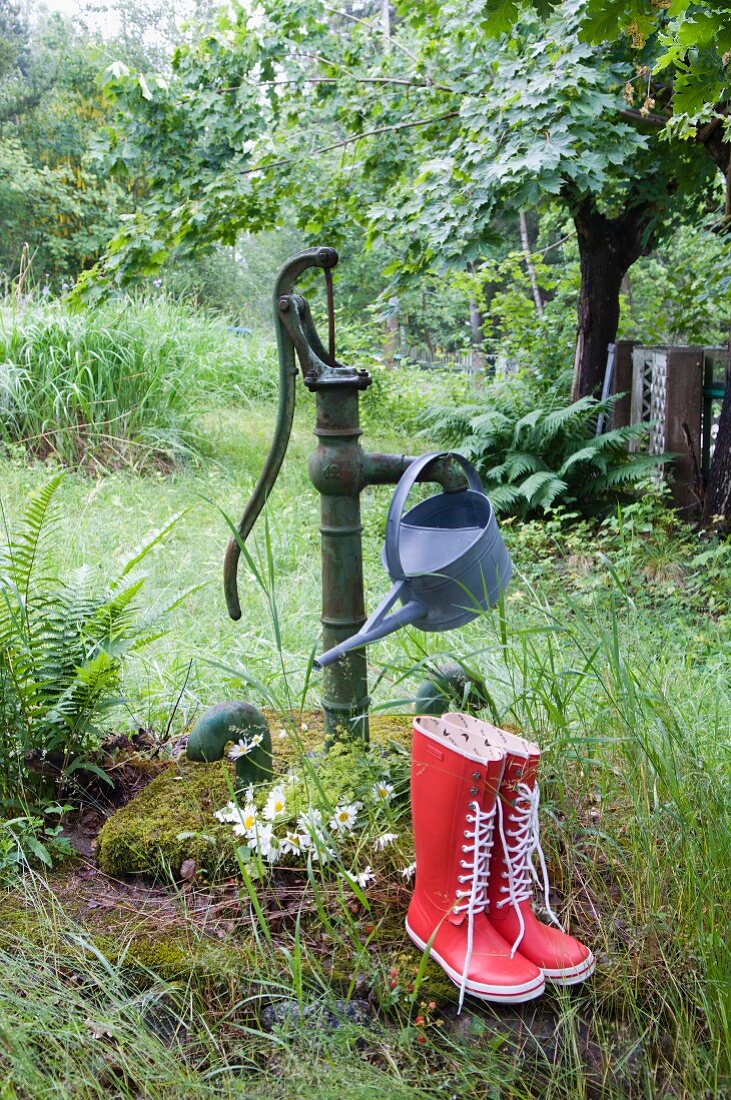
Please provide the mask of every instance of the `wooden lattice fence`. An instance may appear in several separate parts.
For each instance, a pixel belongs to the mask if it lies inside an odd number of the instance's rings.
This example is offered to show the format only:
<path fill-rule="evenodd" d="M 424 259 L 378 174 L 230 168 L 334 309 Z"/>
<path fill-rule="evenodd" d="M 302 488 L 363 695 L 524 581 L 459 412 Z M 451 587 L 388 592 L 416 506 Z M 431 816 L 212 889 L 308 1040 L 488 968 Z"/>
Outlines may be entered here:
<path fill-rule="evenodd" d="M 718 347 L 686 346 L 647 346 L 626 341 L 616 344 L 612 392 L 625 395 L 615 404 L 613 420 L 615 426 L 647 422 L 649 427 L 647 447 L 650 454 L 673 453 L 676 457 L 657 476 L 670 476 L 672 494 L 678 508 L 689 512 L 697 509 L 710 468 L 725 384 L 727 349 Z"/>

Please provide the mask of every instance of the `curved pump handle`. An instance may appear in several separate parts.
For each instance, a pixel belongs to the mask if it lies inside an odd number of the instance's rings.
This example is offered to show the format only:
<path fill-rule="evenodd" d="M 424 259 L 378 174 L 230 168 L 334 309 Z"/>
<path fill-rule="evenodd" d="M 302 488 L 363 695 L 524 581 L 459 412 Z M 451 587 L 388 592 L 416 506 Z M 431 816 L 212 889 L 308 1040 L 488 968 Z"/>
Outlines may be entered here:
<path fill-rule="evenodd" d="M 289 259 L 281 270 L 275 283 L 273 300 L 279 364 L 279 393 L 278 412 L 274 438 L 263 469 L 250 500 L 227 547 L 224 565 L 224 589 L 228 613 L 233 620 L 242 618 L 237 586 L 237 571 L 241 546 L 248 536 L 265 503 L 277 477 L 285 455 L 290 437 L 295 405 L 295 381 L 297 373 L 294 341 L 282 322 L 281 309 L 293 293 L 294 285 L 303 272 L 313 267 L 319 267 L 327 272 L 336 266 L 339 254 L 332 248 L 320 247 L 306 250 Z M 324 358 L 326 354 L 314 330 L 304 299 L 299 301 L 304 308 L 303 324 L 305 336 L 301 347 L 296 348 L 301 358 L 308 342 L 313 347 L 318 358 Z"/>

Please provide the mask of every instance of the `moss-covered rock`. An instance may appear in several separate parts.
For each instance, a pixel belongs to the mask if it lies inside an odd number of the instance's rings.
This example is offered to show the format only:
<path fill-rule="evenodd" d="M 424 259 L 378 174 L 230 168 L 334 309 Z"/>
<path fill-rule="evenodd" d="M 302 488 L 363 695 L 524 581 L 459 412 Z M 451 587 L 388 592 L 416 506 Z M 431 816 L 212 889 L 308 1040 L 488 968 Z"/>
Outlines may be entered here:
<path fill-rule="evenodd" d="M 208 764 L 180 761 L 152 782 L 137 796 L 110 817 L 101 830 L 97 844 L 97 860 L 102 870 L 111 876 L 139 875 L 166 878 L 179 876 L 182 864 L 189 859 L 195 860 L 198 869 L 212 876 L 229 874 L 236 870 L 233 841 L 230 827 L 217 821 L 213 814 L 230 800 L 233 788 L 233 767 L 227 762 Z"/>
<path fill-rule="evenodd" d="M 198 869 L 212 878 L 229 876 L 237 871 L 233 838 L 230 825 L 219 823 L 213 815 L 231 799 L 235 782 L 233 765 L 227 760 L 210 764 L 181 760 L 155 779 L 125 806 L 111 816 L 100 832 L 97 845 L 97 859 L 102 871 L 114 877 L 133 875 L 162 879 L 178 876 L 185 860 L 195 860 Z M 321 748 L 324 738 L 322 712 L 306 712 L 298 715 L 266 715 L 273 729 L 284 729 L 285 738 L 274 737 L 275 770 L 284 771 L 305 752 Z M 372 753 L 377 753 L 393 742 L 406 746 L 410 740 L 411 718 L 401 715 L 373 715 L 371 719 Z M 330 772 L 337 769 L 342 748 L 323 766 L 338 796 L 341 791 Z"/>

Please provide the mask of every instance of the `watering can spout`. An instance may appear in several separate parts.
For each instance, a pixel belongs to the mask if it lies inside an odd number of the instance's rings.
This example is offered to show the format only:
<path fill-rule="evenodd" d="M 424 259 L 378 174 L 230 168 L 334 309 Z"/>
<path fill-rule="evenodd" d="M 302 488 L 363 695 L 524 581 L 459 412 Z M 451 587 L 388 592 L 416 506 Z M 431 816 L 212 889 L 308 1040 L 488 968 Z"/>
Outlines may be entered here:
<path fill-rule="evenodd" d="M 384 637 L 402 627 L 415 622 L 424 616 L 426 609 L 422 603 L 416 600 L 410 600 L 389 616 L 389 611 L 400 595 L 405 582 L 401 580 L 395 583 L 385 598 L 357 633 L 319 656 L 313 663 L 316 669 L 322 669 L 334 663 L 340 657 L 351 650 L 363 647 Z"/>

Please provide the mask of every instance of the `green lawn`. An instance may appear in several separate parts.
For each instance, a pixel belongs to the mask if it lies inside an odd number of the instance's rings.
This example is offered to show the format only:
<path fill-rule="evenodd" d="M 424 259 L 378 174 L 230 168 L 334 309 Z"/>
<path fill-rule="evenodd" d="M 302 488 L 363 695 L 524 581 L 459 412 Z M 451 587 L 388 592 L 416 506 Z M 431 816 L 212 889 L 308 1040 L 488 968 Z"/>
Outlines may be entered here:
<path fill-rule="evenodd" d="M 377 707 L 413 695 L 425 657 L 449 653 L 482 673 L 493 700 L 487 718 L 527 729 L 543 746 L 543 837 L 562 916 L 590 942 L 600 963 L 587 987 L 546 995 L 538 1011 L 509 1012 L 472 1004 L 458 1021 L 448 996 L 429 1009 L 428 992 L 389 991 L 390 967 L 417 972 L 419 959 L 401 931 L 403 892 L 376 891 L 354 914 L 323 878 L 301 883 L 301 920 L 283 925 L 270 944 L 256 917 L 221 934 L 217 975 L 182 966 L 173 974 L 153 960 L 148 971 L 130 970 L 49 893 L 41 876 L 9 888 L 5 903 L 25 898 L 32 915 L 0 936 L 0 1062 L 5 1078 L 1 1097 L 193 1096 L 344 1097 L 715 1097 L 728 1094 L 731 1019 L 729 780 L 731 713 L 728 558 L 719 550 L 706 564 L 692 564 L 705 547 L 649 502 L 599 529 L 558 522 L 502 525 L 516 566 L 502 619 L 496 611 L 454 634 L 425 636 L 409 630 L 370 649 Z M 178 511 L 186 514 L 146 563 L 145 606 L 199 585 L 169 617 L 167 633 L 130 664 L 126 674 L 126 706 L 114 717 L 117 728 L 164 727 L 182 691 L 171 734 L 179 733 L 200 708 L 235 693 L 261 704 L 300 698 L 304 673 L 319 627 L 319 556 L 316 495 L 305 473 L 313 414 L 305 397 L 268 514 L 283 646 L 279 656 L 265 598 L 242 567 L 243 621 L 234 625 L 226 616 L 220 575 L 228 531 L 222 512 L 237 518 L 261 469 L 274 421 L 272 406 L 210 411 L 203 426 L 213 456 L 167 476 L 119 471 L 97 478 L 69 472 L 62 485 L 58 569 L 63 572 L 84 563 L 111 577 L 131 549 Z M 379 556 L 389 490 L 381 487 L 364 496 L 366 578 L 369 607 L 387 586 Z M 0 496 L 11 523 L 32 491 L 51 475 L 47 466 L 0 463 Z M 199 919 L 214 894 L 169 892 L 192 953 L 206 938 Z M 321 1014 L 347 995 L 368 1002 L 368 1015 L 332 1028 Z M 370 429 L 363 442 L 377 450 L 426 451 L 429 441 L 398 438 Z M 313 1013 L 304 1024 L 291 1014 L 269 1031 L 266 1006 L 293 1000 Z M 342 973 L 334 978 L 319 940 L 323 897 Z M 265 529 L 260 521 L 253 547 L 262 555 Z M 304 706 L 317 708 L 317 683 L 313 682 Z M 265 880 L 258 882 L 253 895 L 268 898 Z"/>

